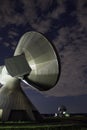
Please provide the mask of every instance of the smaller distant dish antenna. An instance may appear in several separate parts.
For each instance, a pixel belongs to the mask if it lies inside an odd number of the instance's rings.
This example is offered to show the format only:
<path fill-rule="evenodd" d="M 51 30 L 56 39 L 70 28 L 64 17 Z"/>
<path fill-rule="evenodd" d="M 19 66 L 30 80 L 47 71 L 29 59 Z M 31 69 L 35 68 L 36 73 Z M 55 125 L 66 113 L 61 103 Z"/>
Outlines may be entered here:
<path fill-rule="evenodd" d="M 58 108 L 59 116 L 62 117 L 66 116 L 67 112 L 66 114 L 67 108 L 63 105 L 59 107 Z"/>
<path fill-rule="evenodd" d="M 20 83 L 21 80 L 28 84 L 28 85 L 38 89 L 38 90 L 43 91 L 49 90 L 55 86 L 59 78 L 60 74 L 60 70 L 59 59 L 55 50 L 53 46 L 42 34 L 37 32 L 32 31 L 24 34 L 21 38 L 15 51 L 14 56 L 5 60 L 5 66 L 0 67 L 0 71 L 1 73 L 0 77 L 0 81 L 3 86 L 5 86 L 0 89 L 0 113 L 1 111 L 0 119 L 3 120 L 28 120 L 37 120 L 42 118 L 40 114 L 35 107 L 27 97 L 26 95 L 22 89 Z"/>

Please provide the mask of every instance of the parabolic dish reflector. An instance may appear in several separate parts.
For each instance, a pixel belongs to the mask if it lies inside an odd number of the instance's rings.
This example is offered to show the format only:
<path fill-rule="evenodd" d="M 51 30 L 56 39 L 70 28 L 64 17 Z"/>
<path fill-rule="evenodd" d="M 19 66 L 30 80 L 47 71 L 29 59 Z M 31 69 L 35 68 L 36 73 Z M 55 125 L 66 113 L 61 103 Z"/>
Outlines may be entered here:
<path fill-rule="evenodd" d="M 50 42 L 40 33 L 32 31 L 30 32 L 28 32 L 23 35 L 20 40 L 17 47 L 15 52 L 14 55 L 14 56 L 18 55 L 25 54 L 26 59 L 31 69 L 31 71 L 29 75 L 24 76 L 24 80 L 29 84 L 38 89 L 42 91 L 48 90 L 54 87 L 56 84 L 58 80 L 60 72 L 59 64 L 59 60 L 58 56 L 57 56 L 54 48 Z"/>

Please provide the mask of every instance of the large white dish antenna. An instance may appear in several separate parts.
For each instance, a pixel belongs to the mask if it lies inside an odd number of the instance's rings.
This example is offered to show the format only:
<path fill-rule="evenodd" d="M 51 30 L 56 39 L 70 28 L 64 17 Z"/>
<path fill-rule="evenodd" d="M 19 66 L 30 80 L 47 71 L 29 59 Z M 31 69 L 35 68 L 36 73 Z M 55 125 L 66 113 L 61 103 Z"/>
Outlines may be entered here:
<path fill-rule="evenodd" d="M 24 54 L 29 65 L 31 69 L 31 71 L 29 75 L 25 76 L 24 75 L 24 80 L 28 82 L 27 83 L 31 84 L 33 87 L 37 88 L 42 91 L 48 90 L 55 86 L 59 78 L 60 72 L 59 57 L 58 57 L 56 52 L 53 46 L 42 34 L 37 32 L 31 31 L 32 32 L 28 32 L 23 35 L 20 40 L 14 54 L 15 56 L 19 55 Z"/>

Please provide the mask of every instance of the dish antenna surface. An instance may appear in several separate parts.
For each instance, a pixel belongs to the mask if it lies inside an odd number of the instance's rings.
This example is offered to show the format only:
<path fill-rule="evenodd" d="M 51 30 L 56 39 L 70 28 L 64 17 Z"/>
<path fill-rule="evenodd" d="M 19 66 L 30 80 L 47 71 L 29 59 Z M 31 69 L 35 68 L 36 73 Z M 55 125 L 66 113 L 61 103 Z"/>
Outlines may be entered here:
<path fill-rule="evenodd" d="M 41 115 L 40 114 L 35 107 L 27 97 L 22 89 L 20 85 L 20 81 L 23 81 L 28 84 L 28 85 L 38 89 L 38 90 L 43 91 L 49 90 L 55 86 L 59 78 L 60 74 L 60 68 L 59 59 L 55 50 L 53 46 L 42 34 L 37 32 L 32 31 L 24 34 L 21 38 L 15 51 L 14 56 L 5 60 L 5 66 L 0 67 L 0 73 L 1 71 L 0 80 L 1 84 L 3 84 L 3 87 L 0 88 L 0 116 L 1 120 L 34 120 L 41 119 Z"/>

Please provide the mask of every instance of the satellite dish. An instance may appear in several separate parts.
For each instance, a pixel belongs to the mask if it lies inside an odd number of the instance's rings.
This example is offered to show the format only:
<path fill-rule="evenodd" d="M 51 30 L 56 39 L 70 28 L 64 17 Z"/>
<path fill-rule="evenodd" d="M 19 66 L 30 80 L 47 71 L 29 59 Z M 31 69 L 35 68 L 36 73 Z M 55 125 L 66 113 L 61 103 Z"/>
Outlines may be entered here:
<path fill-rule="evenodd" d="M 17 110 L 25 110 L 29 118 L 29 119 L 34 120 L 41 117 L 40 114 L 34 106 L 26 96 L 20 86 L 20 80 L 21 80 L 25 82 L 30 86 L 32 86 L 35 88 L 36 88 L 41 91 L 45 91 L 50 89 L 54 87 L 56 84 L 59 78 L 60 74 L 60 68 L 59 59 L 55 50 L 53 46 L 42 34 L 37 32 L 32 31 L 24 34 L 21 38 L 15 51 L 14 56 L 5 60 L 5 66 L 3 67 L 1 67 L 1 83 L 5 86 L 1 88 L 0 95 L 0 104 L 0 108 L 3 113 L 4 117 L 3 120 L 13 119 L 12 115 L 17 115 L 11 113 L 17 113 L 16 109 Z M 12 102 L 11 100 L 14 100 L 13 103 L 12 104 L 9 102 Z M 13 98 L 13 95 L 17 97 Z M 9 111 L 6 109 L 9 108 Z M 17 117 L 14 118 L 17 120 Z M 26 115 L 25 112 L 24 115 Z M 26 119 L 28 119 L 27 116 Z M 4 100 L 5 98 L 5 102 Z"/>
<path fill-rule="evenodd" d="M 24 80 L 28 83 L 42 91 L 48 90 L 55 86 L 56 82 L 57 83 L 59 76 L 60 71 L 59 64 L 59 60 L 57 56 L 54 48 L 50 42 L 40 33 L 32 31 L 30 32 L 28 32 L 24 34 L 21 38 L 17 47 L 14 56 L 19 55 L 24 54 L 29 65 L 31 69 L 31 70 L 30 74 L 24 77 Z"/>

